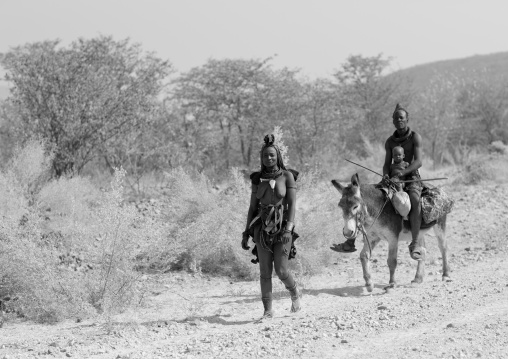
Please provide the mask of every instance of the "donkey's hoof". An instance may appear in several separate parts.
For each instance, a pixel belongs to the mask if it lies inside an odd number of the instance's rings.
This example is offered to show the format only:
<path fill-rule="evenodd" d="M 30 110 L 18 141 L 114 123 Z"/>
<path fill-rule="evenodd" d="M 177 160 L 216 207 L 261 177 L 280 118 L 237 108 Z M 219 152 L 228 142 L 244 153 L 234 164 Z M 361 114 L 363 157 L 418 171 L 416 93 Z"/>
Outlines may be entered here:
<path fill-rule="evenodd" d="M 367 290 L 369 293 L 373 291 L 374 285 L 372 284 L 366 284 L 365 286 Z"/>
<path fill-rule="evenodd" d="M 422 283 L 423 283 L 423 279 L 421 278 L 416 278 L 412 280 L 411 283 L 413 285 L 418 285 Z"/>
<path fill-rule="evenodd" d="M 384 288 L 386 294 L 390 294 L 393 293 L 395 288 L 393 287 L 388 286 Z"/>
<path fill-rule="evenodd" d="M 390 290 L 392 290 L 396 288 L 396 283 L 394 282 L 395 283 L 390 283 L 389 285 L 384 287 L 384 290 L 388 292 Z"/>
<path fill-rule="evenodd" d="M 442 281 L 446 282 L 450 282 L 453 280 L 448 276 L 442 276 Z"/>

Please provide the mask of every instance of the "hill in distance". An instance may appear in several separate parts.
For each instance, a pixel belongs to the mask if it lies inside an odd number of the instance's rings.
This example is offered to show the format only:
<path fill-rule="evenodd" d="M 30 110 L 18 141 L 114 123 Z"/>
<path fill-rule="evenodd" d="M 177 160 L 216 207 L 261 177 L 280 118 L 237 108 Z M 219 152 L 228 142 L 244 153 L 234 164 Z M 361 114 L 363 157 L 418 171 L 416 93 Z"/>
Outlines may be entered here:
<path fill-rule="evenodd" d="M 471 73 L 484 70 L 488 70 L 489 76 L 493 79 L 498 79 L 508 76 L 508 52 L 497 53 L 484 55 L 475 55 L 470 57 L 440 61 L 418 65 L 394 72 L 394 74 L 402 75 L 412 80 L 415 89 L 421 88 L 426 86 L 434 76 L 446 73 L 453 74 L 466 73 Z"/>
<path fill-rule="evenodd" d="M 428 84 L 432 77 L 447 73 L 466 73 L 484 70 L 488 70 L 493 79 L 499 79 L 503 77 L 508 77 L 508 52 L 497 53 L 484 55 L 476 55 L 469 57 L 458 59 L 445 60 L 418 65 L 404 69 L 398 70 L 392 74 L 402 75 L 412 80 L 415 89 L 424 87 Z M 0 84 L 0 100 L 7 98 L 9 94 L 9 89 L 5 82 Z"/>

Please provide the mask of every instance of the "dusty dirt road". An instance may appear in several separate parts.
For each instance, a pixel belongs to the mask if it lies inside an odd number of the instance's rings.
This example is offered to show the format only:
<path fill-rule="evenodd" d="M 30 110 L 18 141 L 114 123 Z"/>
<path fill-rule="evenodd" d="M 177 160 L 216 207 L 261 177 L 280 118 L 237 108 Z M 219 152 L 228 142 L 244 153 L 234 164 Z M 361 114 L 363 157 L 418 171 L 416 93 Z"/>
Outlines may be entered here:
<path fill-rule="evenodd" d="M 388 294 L 382 288 L 388 282 L 387 243 L 381 243 L 373 253 L 372 274 L 376 285 L 372 294 L 365 291 L 358 254 L 337 254 L 336 264 L 326 267 L 322 275 L 299 279 L 304 288 L 303 311 L 293 315 L 289 314 L 290 300 L 282 286 L 276 284 L 275 319 L 256 323 L 262 312 L 257 282 L 231 282 L 226 279 L 181 273 L 171 273 L 157 281 L 147 277 L 151 288 L 147 306 L 112 318 L 109 322 L 91 320 L 45 325 L 11 321 L 0 328 L 0 358 L 60 357 L 91 358 L 253 358 L 261 357 L 356 358 L 508 358 L 508 185 L 465 187 L 453 195 L 458 200 L 448 222 L 453 282 L 441 282 L 439 251 L 433 237 L 427 239 L 428 252 L 425 282 L 417 286 L 410 286 L 417 264 L 409 258 L 406 244 L 399 245 L 398 288 Z"/>

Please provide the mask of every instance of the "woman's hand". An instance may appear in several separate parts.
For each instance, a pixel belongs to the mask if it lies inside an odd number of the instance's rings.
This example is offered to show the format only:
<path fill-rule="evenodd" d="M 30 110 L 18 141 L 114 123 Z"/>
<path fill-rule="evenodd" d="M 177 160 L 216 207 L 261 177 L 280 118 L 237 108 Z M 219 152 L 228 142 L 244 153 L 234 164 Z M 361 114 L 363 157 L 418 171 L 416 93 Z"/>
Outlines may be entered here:
<path fill-rule="evenodd" d="M 292 232 L 294 228 L 294 223 L 291 221 L 287 221 L 286 224 L 285 228 L 283 231 L 282 237 L 282 242 L 285 244 L 292 240 Z"/>
<path fill-rule="evenodd" d="M 281 238 L 282 238 L 282 243 L 286 244 L 290 242 L 292 239 L 292 232 L 290 231 L 284 230 L 284 231 Z"/>
<path fill-rule="evenodd" d="M 250 248 L 248 245 L 249 236 L 247 232 L 246 231 L 242 233 L 242 239 L 241 243 L 242 249 L 247 250 L 251 249 Z"/>

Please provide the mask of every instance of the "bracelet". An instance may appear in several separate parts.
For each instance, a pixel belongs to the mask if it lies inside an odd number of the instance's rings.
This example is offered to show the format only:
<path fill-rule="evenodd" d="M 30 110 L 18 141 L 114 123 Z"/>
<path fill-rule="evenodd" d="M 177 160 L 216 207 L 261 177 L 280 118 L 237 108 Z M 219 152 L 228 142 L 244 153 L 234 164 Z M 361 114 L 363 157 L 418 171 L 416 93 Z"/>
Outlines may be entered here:
<path fill-rule="evenodd" d="M 286 224 L 285 232 L 286 231 L 287 231 L 291 232 L 294 228 L 294 223 L 290 221 L 289 220 Z"/>

